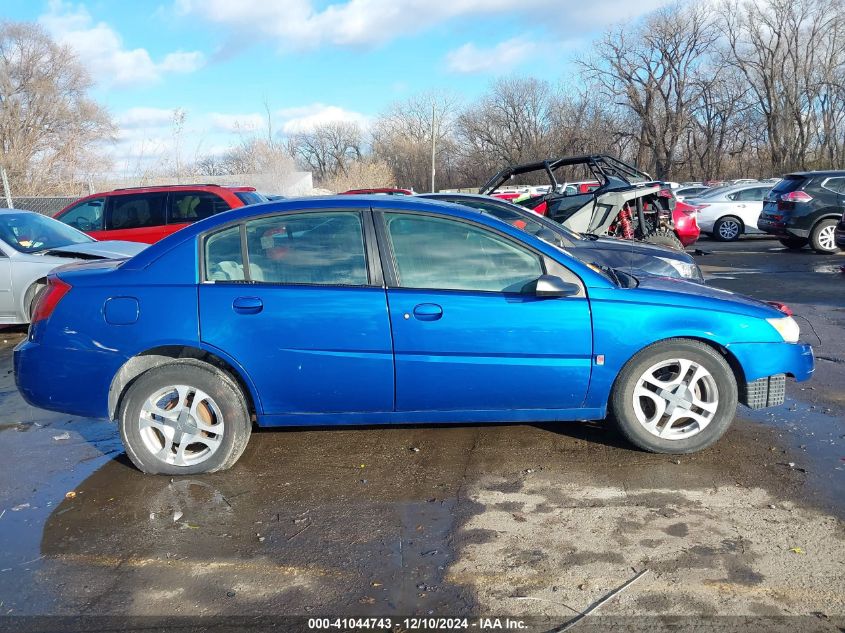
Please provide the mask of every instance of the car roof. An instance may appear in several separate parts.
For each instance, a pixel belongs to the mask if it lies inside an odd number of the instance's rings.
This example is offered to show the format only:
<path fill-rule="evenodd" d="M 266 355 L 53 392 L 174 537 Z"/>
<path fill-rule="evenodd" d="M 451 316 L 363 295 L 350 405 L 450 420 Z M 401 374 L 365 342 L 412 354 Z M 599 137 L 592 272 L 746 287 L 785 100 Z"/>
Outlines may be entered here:
<path fill-rule="evenodd" d="M 782 178 L 797 177 L 804 177 L 827 176 L 845 176 L 845 170 L 821 170 L 817 171 L 810 171 L 792 172 L 786 175 Z"/>
<path fill-rule="evenodd" d="M 39 213 L 35 211 L 25 209 L 11 208 L 0 208 L 0 215 L 7 214 L 20 214 L 20 213 L 37 215 L 42 216 L 46 218 L 53 219 L 50 215 Z"/>

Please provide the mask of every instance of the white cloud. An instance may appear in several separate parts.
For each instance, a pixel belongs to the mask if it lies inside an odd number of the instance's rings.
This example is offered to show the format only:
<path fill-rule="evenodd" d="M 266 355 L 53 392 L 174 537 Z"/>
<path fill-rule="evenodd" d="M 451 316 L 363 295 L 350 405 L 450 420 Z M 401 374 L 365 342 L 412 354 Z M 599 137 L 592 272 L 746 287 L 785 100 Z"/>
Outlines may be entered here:
<path fill-rule="evenodd" d="M 502 42 L 490 48 L 479 48 L 473 43 L 468 43 L 448 53 L 446 57 L 448 70 L 459 73 L 499 72 L 506 71 L 523 61 L 536 52 L 537 47 L 530 39 L 514 38 Z"/>
<path fill-rule="evenodd" d="M 167 54 L 163 60 L 158 66 L 161 72 L 167 72 L 187 74 L 200 69 L 205 65 L 205 58 L 202 52 L 196 51 L 189 52 L 177 51 L 172 53 Z"/>
<path fill-rule="evenodd" d="M 118 115 L 116 120 L 121 129 L 161 128 L 171 126 L 174 120 L 174 109 L 170 109 L 146 107 L 134 107 Z"/>
<path fill-rule="evenodd" d="M 369 123 L 369 118 L 364 114 L 339 107 L 320 103 L 316 103 L 299 107 L 283 109 L 276 112 L 277 117 L 281 120 L 281 128 L 284 133 L 288 134 L 312 130 L 315 126 L 325 123 L 338 121 L 355 122 L 365 128 Z"/>
<path fill-rule="evenodd" d="M 209 118 L 212 129 L 216 131 L 238 133 L 247 133 L 254 132 L 261 129 L 266 125 L 265 121 L 265 117 L 258 113 L 238 114 L 210 113 Z"/>
<path fill-rule="evenodd" d="M 319 10 L 314 0 L 286 0 L 282 2 L 267 0 L 175 0 L 176 13 L 195 15 L 254 37 L 256 33 L 275 38 L 282 48 L 306 49 L 328 44 L 342 46 L 373 46 L 418 32 L 457 18 L 481 18 L 489 16 L 512 14 L 553 30 L 575 34 L 584 29 L 600 29 L 618 21 L 646 13 L 670 0 L 595 0 L 591 3 L 562 2 L 558 0 L 353 0 L 339 1 Z"/>
<path fill-rule="evenodd" d="M 155 62 L 146 48 L 127 49 L 118 33 L 106 22 L 96 22 L 83 5 L 75 6 L 62 0 L 50 0 L 47 12 L 39 17 L 38 21 L 57 41 L 71 47 L 96 80 L 112 86 L 124 86 L 155 83 L 166 73 L 183 73 L 195 71 L 204 64 L 204 55 L 198 51 L 189 52 L 179 51 L 168 54 L 161 62 Z"/>

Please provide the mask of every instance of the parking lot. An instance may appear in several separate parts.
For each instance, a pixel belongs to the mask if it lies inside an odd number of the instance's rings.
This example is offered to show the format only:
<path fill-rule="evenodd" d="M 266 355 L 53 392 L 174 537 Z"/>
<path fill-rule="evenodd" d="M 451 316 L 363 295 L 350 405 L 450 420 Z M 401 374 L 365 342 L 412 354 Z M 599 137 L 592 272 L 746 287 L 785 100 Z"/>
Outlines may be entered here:
<path fill-rule="evenodd" d="M 835 631 L 845 624 L 845 280 L 845 256 L 786 251 L 773 239 L 748 239 L 726 245 L 703 240 L 694 247 L 709 253 L 696 256 L 710 285 L 788 304 L 800 318 L 803 340 L 814 345 L 818 365 L 812 382 L 788 385 L 786 405 L 754 413 L 741 407 L 735 425 L 713 448 L 685 457 L 649 454 L 634 449 L 603 424 L 422 426 L 256 431 L 242 459 L 230 472 L 173 478 L 141 475 L 125 458 L 114 424 L 49 413 L 27 406 L 16 392 L 11 362 L 12 347 L 25 335 L 21 328 L 0 332 L 0 615 L 340 615 L 543 616 L 560 625 L 645 568 L 649 573 L 601 609 L 600 615 L 805 616 L 800 625 Z M 783 621 L 784 630 L 796 630 L 796 621 Z"/>

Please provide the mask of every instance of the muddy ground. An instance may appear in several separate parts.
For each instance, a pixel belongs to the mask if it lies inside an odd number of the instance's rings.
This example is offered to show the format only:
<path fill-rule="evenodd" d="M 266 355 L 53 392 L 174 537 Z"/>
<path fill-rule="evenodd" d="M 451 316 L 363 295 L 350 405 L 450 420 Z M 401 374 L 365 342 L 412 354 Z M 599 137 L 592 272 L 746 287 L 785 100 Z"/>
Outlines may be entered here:
<path fill-rule="evenodd" d="M 675 622 L 691 627 L 707 616 L 727 627 L 797 630 L 841 630 L 845 622 L 845 276 L 837 272 L 845 257 L 785 252 L 776 241 L 755 239 L 725 246 L 703 241 L 697 246 L 712 253 L 697 257 L 712 285 L 789 303 L 799 315 L 804 339 L 816 345 L 817 374 L 811 383 L 789 384 L 786 405 L 754 414 L 741 407 L 735 425 L 714 448 L 679 458 L 638 452 L 604 424 L 435 426 L 268 431 L 255 433 L 242 459 L 231 471 L 210 476 L 168 478 L 141 475 L 126 460 L 113 425 L 32 409 L 17 395 L 11 370 L 11 349 L 24 335 L 22 329 L 0 331 L 0 615 L 328 615 L 531 616 L 538 631 L 562 624 L 645 568 L 648 573 L 577 626 L 584 630 L 601 615 L 654 624 L 643 616 L 692 616 Z"/>

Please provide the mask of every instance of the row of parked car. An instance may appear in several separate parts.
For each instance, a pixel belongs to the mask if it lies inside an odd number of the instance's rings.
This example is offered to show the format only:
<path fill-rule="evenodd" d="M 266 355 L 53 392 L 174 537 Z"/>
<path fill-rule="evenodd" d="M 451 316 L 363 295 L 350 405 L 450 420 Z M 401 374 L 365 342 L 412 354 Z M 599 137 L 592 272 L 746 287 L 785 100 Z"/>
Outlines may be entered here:
<path fill-rule="evenodd" d="M 768 234 L 777 236 L 783 245 L 791 249 L 800 249 L 808 246 L 820 253 L 834 253 L 840 247 L 845 249 L 845 237 L 841 236 L 845 214 L 845 171 L 798 172 L 786 175 L 775 183 L 750 181 L 715 187 L 691 187 L 678 189 L 675 194 L 696 209 L 698 222 L 702 231 L 721 241 L 734 241 L 747 234 Z"/>
<path fill-rule="evenodd" d="M 845 171 L 793 173 L 776 183 L 747 181 L 716 187 L 693 186 L 673 188 L 610 156 L 571 157 L 513 166 L 498 173 L 481 189 L 482 195 L 454 194 L 425 195 L 472 208 L 520 227 L 596 265 L 642 273 L 702 281 L 701 270 L 683 248 L 696 242 L 700 230 L 722 240 L 734 240 L 747 233 L 774 233 L 790 250 L 809 246 L 825 254 L 845 245 Z M 48 271 L 70 260 L 134 256 L 142 248 L 198 221 L 235 208 L 268 200 L 253 188 L 200 184 L 117 189 L 79 199 L 55 215 L 57 222 L 39 215 L 17 211 L 2 211 L 0 226 L 0 323 L 28 322 Z M 574 166 L 591 170 L 595 178 L 576 182 L 557 181 L 555 173 Z M 534 172 L 548 175 L 549 185 L 528 187 L 505 184 Z M 415 195 L 409 189 L 355 189 L 345 194 Z"/>

